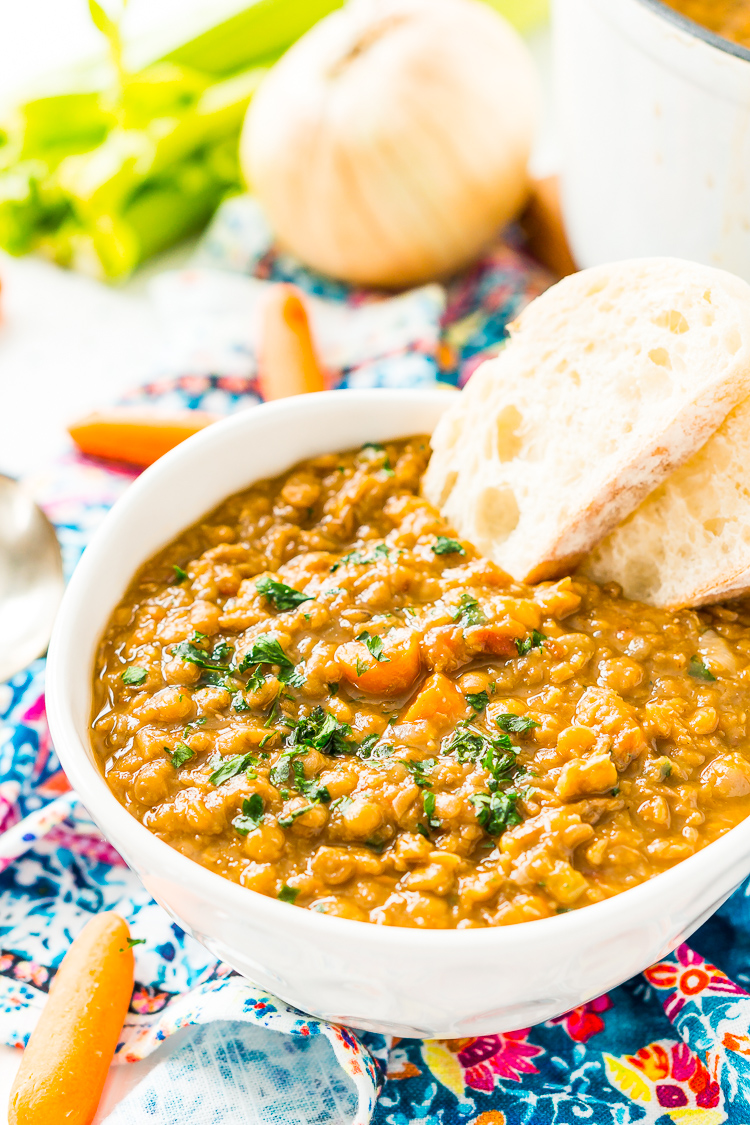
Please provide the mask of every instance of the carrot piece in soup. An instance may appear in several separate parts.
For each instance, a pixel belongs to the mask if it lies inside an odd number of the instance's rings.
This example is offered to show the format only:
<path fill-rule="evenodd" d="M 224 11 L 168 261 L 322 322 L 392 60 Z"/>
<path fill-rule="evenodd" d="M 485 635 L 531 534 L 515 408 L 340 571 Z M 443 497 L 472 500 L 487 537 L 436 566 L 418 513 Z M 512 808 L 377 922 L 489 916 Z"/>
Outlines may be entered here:
<path fill-rule="evenodd" d="M 369 647 L 365 640 L 357 640 L 345 643 L 338 648 L 335 658 L 342 670 L 344 677 L 361 690 L 370 694 L 386 696 L 395 696 L 405 693 L 416 680 L 420 671 L 420 654 L 418 638 L 411 630 L 394 630 L 382 638 L 382 646 L 374 646 L 371 637 Z"/>
<path fill-rule="evenodd" d="M 441 721 L 446 725 L 467 717 L 469 710 L 465 698 L 446 676 L 438 672 L 428 678 L 417 696 L 408 708 L 403 717 L 403 721 L 410 722 L 424 720 Z"/>
<path fill-rule="evenodd" d="M 10 1096 L 8 1118 L 9 1125 L 89 1125 L 95 1116 L 107 1074 L 131 999 L 134 975 L 134 961 L 127 924 L 117 913 L 103 913 L 92 918 L 74 942 L 62 962 L 39 1020 L 26 1048 Z"/>

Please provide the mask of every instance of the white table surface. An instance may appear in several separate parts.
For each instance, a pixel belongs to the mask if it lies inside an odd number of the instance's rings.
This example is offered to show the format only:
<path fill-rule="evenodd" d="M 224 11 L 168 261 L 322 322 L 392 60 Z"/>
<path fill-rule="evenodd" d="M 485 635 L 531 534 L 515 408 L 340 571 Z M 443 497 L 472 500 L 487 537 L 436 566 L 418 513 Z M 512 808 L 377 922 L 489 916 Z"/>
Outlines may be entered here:
<path fill-rule="evenodd" d="M 145 283 L 159 269 L 181 264 L 189 252 L 182 247 L 143 269 L 126 286 L 109 287 L 33 258 L 16 259 L 0 254 L 0 471 L 16 476 L 26 474 L 70 446 L 64 425 L 98 405 L 110 402 L 128 388 L 144 381 L 152 371 L 159 345 L 158 325 L 148 300 Z M 27 0 L 11 7 L 10 0 L 0 0 L 0 99 L 12 84 L 89 50 L 95 42 L 85 12 L 84 0 Z M 532 168 L 538 175 L 546 174 L 557 165 L 554 121 L 550 91 L 550 43 L 547 31 L 534 36 L 529 42 L 542 72 L 546 93 L 545 117 Z M 183 1033 L 142 1063 L 112 1067 L 95 1123 L 102 1122 L 120 1099 L 168 1052 L 178 1046 Z M 7 1125 L 6 1105 L 22 1052 L 0 1045 L 0 1125 Z M 149 4 L 148 21 L 156 9 L 173 10 L 176 0 L 132 0 L 132 8 L 142 13 Z M 178 0 L 184 8 L 205 6 L 205 0 Z"/>

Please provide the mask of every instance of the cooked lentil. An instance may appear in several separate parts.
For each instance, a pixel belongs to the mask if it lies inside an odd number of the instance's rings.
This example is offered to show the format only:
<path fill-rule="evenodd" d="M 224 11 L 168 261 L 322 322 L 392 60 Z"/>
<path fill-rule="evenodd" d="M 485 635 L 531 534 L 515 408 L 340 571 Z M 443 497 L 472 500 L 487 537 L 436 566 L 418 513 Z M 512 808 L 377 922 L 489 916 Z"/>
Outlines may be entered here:
<path fill-rule="evenodd" d="M 207 868 L 258 892 L 336 916 L 391 925 L 462 928 L 523 922 L 591 904 L 649 879 L 725 833 L 750 812 L 750 611 L 742 606 L 669 613 L 622 599 L 617 589 L 570 577 L 528 588 L 515 582 L 461 539 L 417 492 L 429 454 L 426 437 L 316 458 L 232 497 L 145 564 L 111 618 L 96 664 L 92 737 L 107 782 L 121 803 L 157 836 Z"/>

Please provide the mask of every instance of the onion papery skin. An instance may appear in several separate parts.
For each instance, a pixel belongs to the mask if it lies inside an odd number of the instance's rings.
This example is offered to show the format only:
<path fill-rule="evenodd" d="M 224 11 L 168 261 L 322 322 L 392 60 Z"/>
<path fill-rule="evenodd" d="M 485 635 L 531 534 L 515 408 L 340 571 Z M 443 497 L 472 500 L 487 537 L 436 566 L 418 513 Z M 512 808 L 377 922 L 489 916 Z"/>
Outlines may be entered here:
<path fill-rule="evenodd" d="M 506 223 L 518 214 L 528 194 L 528 164 L 540 102 L 537 75 L 525 44 L 509 24 L 481 0 L 357 0 L 325 18 L 295 44 L 265 78 L 250 107 L 240 142 L 241 165 L 280 243 L 309 266 L 325 274 L 358 285 L 399 289 L 449 275 L 471 262 Z"/>

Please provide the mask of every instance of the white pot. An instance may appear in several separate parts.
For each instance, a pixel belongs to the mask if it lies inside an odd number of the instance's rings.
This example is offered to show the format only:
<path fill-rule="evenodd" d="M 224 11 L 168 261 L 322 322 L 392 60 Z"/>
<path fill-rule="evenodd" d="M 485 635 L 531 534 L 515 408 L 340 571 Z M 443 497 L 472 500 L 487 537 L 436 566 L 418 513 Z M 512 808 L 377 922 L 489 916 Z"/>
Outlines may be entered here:
<path fill-rule="evenodd" d="M 574 256 L 581 268 L 630 257 L 661 255 L 683 257 L 726 269 L 750 280 L 750 52 L 703 29 L 657 0 L 555 0 L 553 12 L 556 60 L 557 106 L 560 118 L 563 210 Z"/>
<path fill-rule="evenodd" d="M 258 480 L 277 475 L 303 458 L 432 430 L 455 392 L 436 390 L 353 390 L 303 396 L 257 407 L 209 427 L 158 461 L 133 484 L 103 523 L 74 573 L 57 619 L 47 668 L 47 706 L 55 746 L 69 779 L 97 824 L 172 917 L 217 955 L 260 986 L 309 1013 L 356 1027 L 419 1037 L 464 1037 L 522 1028 L 560 1014 L 616 986 L 665 954 L 688 936 L 750 872 L 750 820 L 657 878 L 601 903 L 547 919 L 500 928 L 426 931 L 351 921 L 301 909 L 248 890 L 200 866 L 153 835 L 117 801 L 96 764 L 89 739 L 93 668 L 99 639 L 133 575 L 150 556 L 230 494 Z"/>

